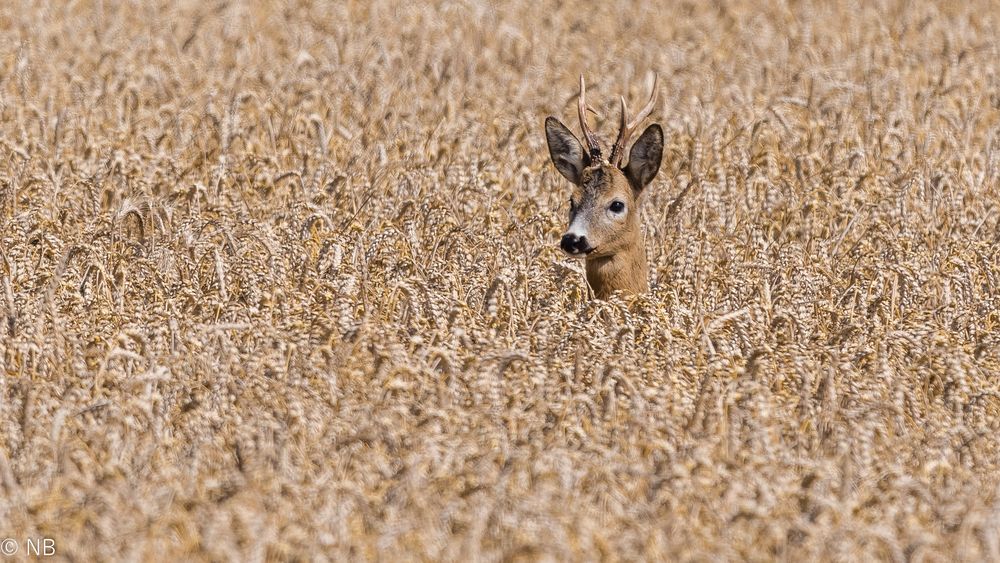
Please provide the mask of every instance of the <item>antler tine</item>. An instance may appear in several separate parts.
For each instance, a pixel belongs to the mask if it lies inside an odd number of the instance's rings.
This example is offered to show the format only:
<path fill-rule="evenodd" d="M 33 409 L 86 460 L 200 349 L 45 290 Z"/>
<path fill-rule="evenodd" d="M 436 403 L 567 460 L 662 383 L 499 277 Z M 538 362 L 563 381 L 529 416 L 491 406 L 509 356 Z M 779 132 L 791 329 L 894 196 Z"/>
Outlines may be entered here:
<path fill-rule="evenodd" d="M 619 134 L 612 151 L 613 154 L 619 147 L 619 145 L 624 145 L 630 135 L 629 129 L 632 125 L 627 124 L 628 112 L 626 101 L 624 96 L 620 96 L 621 110 Z"/>
<path fill-rule="evenodd" d="M 629 127 L 633 130 L 646 118 L 651 114 L 654 108 L 658 90 L 657 88 L 658 82 L 658 76 L 654 74 L 654 82 L 649 100 L 642 110 L 639 112 L 634 121 L 630 122 Z"/>
<path fill-rule="evenodd" d="M 627 106 L 624 97 L 621 98 L 621 126 L 618 137 L 612 149 L 610 160 L 611 164 L 615 165 L 619 165 L 631 136 L 639 124 L 651 114 L 654 108 L 657 95 L 658 76 L 654 74 L 654 82 L 651 94 L 648 102 L 632 121 L 628 121 L 628 116 Z"/>
<path fill-rule="evenodd" d="M 578 102 L 578 112 L 584 137 L 588 147 L 589 154 L 592 160 L 600 160 L 600 147 L 595 136 L 588 126 L 586 116 L 587 107 L 585 97 L 586 92 L 585 87 L 584 75 L 580 74 L 580 90 Z"/>

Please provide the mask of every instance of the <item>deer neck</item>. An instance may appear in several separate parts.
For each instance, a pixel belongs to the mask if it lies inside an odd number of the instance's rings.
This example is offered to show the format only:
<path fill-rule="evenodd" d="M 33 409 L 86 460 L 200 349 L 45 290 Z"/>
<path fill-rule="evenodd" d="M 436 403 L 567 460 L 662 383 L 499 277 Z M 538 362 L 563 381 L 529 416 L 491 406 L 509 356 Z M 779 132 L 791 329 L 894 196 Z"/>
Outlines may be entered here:
<path fill-rule="evenodd" d="M 597 298 L 605 299 L 614 291 L 620 290 L 633 294 L 645 293 L 648 289 L 648 267 L 644 245 L 640 237 L 636 244 L 631 245 L 626 249 L 613 255 L 587 259 L 586 264 L 586 277 Z"/>

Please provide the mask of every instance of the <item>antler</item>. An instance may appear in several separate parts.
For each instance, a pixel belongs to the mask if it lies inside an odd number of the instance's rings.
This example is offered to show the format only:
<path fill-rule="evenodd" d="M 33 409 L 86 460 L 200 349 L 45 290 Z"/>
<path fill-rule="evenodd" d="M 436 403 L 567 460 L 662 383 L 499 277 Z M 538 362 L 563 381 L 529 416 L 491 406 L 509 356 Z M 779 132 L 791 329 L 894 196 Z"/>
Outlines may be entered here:
<path fill-rule="evenodd" d="M 658 78 L 654 73 L 654 82 L 651 95 L 649 100 L 645 107 L 637 114 L 634 120 L 627 122 L 628 111 L 624 96 L 621 97 L 621 117 L 619 134 L 615 143 L 612 148 L 611 155 L 609 159 L 610 164 L 617 166 L 619 165 L 628 143 L 632 134 L 640 123 L 647 117 L 648 117 L 654 108 L 657 92 L 657 86 Z"/>
<path fill-rule="evenodd" d="M 600 147 L 595 136 L 588 126 L 586 118 L 586 113 L 587 109 L 585 97 L 586 92 L 584 78 L 582 74 L 580 76 L 580 90 L 578 102 L 578 112 L 584 137 L 587 144 L 590 157 L 592 161 L 600 161 Z"/>

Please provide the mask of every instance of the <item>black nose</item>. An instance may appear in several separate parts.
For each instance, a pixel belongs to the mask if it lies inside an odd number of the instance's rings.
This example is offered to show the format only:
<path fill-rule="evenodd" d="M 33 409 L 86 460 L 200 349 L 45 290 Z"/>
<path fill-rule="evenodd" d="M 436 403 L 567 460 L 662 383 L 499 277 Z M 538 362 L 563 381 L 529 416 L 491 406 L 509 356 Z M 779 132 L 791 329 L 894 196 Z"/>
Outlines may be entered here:
<path fill-rule="evenodd" d="M 589 248 L 588 242 L 585 236 L 578 236 L 569 232 L 562 237 L 560 245 L 563 250 L 568 253 L 573 254 L 585 251 Z"/>

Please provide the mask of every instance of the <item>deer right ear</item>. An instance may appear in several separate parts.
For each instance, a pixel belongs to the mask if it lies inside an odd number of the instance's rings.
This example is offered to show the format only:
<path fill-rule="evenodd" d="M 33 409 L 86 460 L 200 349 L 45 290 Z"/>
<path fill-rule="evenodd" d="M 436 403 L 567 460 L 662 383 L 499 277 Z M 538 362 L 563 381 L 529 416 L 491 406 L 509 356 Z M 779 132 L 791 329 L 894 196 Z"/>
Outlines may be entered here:
<path fill-rule="evenodd" d="M 546 119 L 545 124 L 546 137 L 551 159 L 557 170 L 567 179 L 574 184 L 579 184 L 583 170 L 586 165 L 586 157 L 582 145 L 572 132 L 556 118 L 551 116 Z"/>
<path fill-rule="evenodd" d="M 637 193 L 641 192 L 652 180 L 658 172 L 661 162 L 664 140 L 663 131 L 659 124 L 654 123 L 647 128 L 636 142 L 631 149 L 628 163 L 622 170 Z"/>

